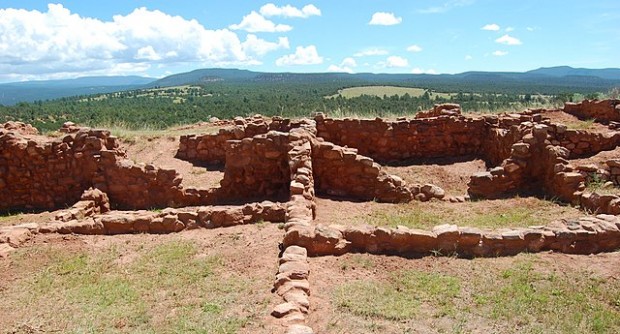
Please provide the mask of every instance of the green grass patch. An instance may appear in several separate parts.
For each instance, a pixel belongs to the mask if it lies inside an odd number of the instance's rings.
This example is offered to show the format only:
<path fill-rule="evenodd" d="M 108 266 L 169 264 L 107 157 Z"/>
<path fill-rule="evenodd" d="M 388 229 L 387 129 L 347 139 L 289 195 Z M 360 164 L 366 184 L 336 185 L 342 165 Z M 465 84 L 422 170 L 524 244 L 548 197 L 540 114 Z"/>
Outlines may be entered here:
<path fill-rule="evenodd" d="M 428 230 L 437 225 L 450 224 L 488 229 L 494 229 L 508 227 L 525 227 L 535 225 L 544 225 L 553 220 L 565 217 L 571 217 L 583 214 L 578 210 L 567 206 L 563 206 L 550 201 L 534 198 L 516 198 L 512 199 L 488 201 L 477 201 L 459 204 L 454 204 L 442 202 L 412 202 L 387 209 L 375 210 L 371 214 L 356 218 L 356 222 L 377 226 L 384 226 L 395 227 L 399 225 L 411 228 L 424 229 Z"/>
<path fill-rule="evenodd" d="M 595 121 L 594 119 L 588 119 L 586 120 L 582 120 L 573 122 L 569 122 L 565 123 L 568 129 L 573 130 L 587 130 L 593 128 Z"/>
<path fill-rule="evenodd" d="M 337 288 L 333 295 L 333 300 L 336 306 L 340 309 L 358 316 L 401 321 L 399 320 L 414 319 L 422 302 L 436 307 L 437 312 L 433 316 L 441 316 L 453 312 L 451 300 L 459 295 L 460 287 L 459 279 L 435 273 L 426 273 L 415 271 L 400 271 L 395 273 L 386 281 L 369 280 L 346 283 Z"/>
<path fill-rule="evenodd" d="M 585 275 L 573 275 L 569 277 L 563 274 L 547 273 L 534 269 L 531 262 L 523 262 L 503 271 L 491 285 L 487 285 L 488 290 L 479 291 L 481 297 L 477 299 L 480 306 L 491 309 L 489 314 L 492 319 L 508 321 L 522 333 L 620 333 L 620 287 L 619 283 Z"/>
<path fill-rule="evenodd" d="M 13 284 L 2 293 L 19 302 L 17 306 L 28 313 L 29 322 L 35 321 L 39 327 L 52 331 L 56 330 L 72 333 L 110 333 L 121 332 L 154 333 L 236 333 L 258 315 L 258 310 L 236 310 L 250 288 L 249 281 L 236 277 L 223 276 L 219 273 L 225 261 L 217 254 L 198 254 L 198 249 L 193 242 L 176 241 L 139 249 L 128 263 L 119 262 L 120 254 L 116 248 L 108 249 L 96 254 L 77 254 L 62 250 L 34 251 L 43 258 L 37 261 L 39 269 L 28 277 Z M 17 253 L 14 258 L 17 263 L 33 260 L 31 254 Z M 7 306 L 0 302 L 0 311 Z"/>

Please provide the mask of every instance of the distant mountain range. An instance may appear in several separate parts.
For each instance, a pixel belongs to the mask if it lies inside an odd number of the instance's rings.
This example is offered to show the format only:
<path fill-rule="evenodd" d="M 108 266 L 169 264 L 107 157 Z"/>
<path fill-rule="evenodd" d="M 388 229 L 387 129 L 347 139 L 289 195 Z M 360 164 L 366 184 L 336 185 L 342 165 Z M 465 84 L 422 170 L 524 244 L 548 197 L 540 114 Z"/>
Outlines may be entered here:
<path fill-rule="evenodd" d="M 306 84 L 337 83 L 343 87 L 361 85 L 394 85 L 429 88 L 440 91 L 472 91 L 534 93 L 580 92 L 585 93 L 607 90 L 620 84 L 620 68 L 597 69 L 575 68 L 563 66 L 537 69 L 525 72 L 493 72 L 475 71 L 453 74 L 430 75 L 426 74 L 320 73 L 268 73 L 234 69 L 202 69 L 171 75 L 158 80 L 136 76 L 110 76 L 88 77 L 64 80 L 34 81 L 0 84 L 0 104 L 6 105 L 80 95 L 86 95 L 136 89 L 194 84 L 207 85 L 219 83 L 248 85 L 273 83 Z"/>

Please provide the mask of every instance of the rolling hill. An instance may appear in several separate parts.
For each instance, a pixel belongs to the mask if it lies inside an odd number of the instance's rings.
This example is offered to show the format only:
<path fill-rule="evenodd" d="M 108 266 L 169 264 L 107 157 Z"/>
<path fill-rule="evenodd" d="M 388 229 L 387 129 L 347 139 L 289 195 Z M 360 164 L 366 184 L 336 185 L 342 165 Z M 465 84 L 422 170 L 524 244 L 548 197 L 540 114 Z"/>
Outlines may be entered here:
<path fill-rule="evenodd" d="M 538 69 L 525 72 L 495 72 L 473 71 L 456 74 L 430 75 L 426 74 L 324 73 L 270 73 L 236 69 L 201 69 L 172 75 L 156 80 L 149 78 L 133 76 L 119 77 L 86 77 L 68 80 L 34 81 L 16 83 L 0 84 L 0 104 L 11 105 L 21 102 L 28 102 L 80 95 L 86 95 L 144 88 L 169 87 L 184 85 L 243 85 L 280 84 L 315 85 L 328 84 L 332 86 L 346 87 L 370 85 L 390 85 L 427 88 L 439 91 L 462 92 L 516 93 L 521 94 L 535 93 L 552 94 L 567 92 L 577 92 L 581 93 L 604 92 L 613 87 L 620 86 L 620 68 L 596 69 L 574 68 L 565 66 Z"/>

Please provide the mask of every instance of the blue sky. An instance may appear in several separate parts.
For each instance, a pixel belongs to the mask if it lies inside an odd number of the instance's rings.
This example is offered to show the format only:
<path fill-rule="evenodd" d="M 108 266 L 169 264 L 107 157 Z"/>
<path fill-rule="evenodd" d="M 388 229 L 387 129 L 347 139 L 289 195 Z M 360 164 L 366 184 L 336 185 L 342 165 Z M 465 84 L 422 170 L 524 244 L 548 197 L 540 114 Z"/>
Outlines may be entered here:
<path fill-rule="evenodd" d="M 620 67 L 620 0 L 578 0 L 421 0 L 381 1 L 377 0 L 243 1 L 239 0 L 217 1 L 143 1 L 139 0 L 71 1 L 0 0 L 0 82 L 42 79 L 69 78 L 92 75 L 140 75 L 156 77 L 206 67 L 244 68 L 257 71 L 300 72 L 455 73 L 473 70 L 496 71 L 525 71 L 541 67 L 564 65 L 593 68 Z"/>

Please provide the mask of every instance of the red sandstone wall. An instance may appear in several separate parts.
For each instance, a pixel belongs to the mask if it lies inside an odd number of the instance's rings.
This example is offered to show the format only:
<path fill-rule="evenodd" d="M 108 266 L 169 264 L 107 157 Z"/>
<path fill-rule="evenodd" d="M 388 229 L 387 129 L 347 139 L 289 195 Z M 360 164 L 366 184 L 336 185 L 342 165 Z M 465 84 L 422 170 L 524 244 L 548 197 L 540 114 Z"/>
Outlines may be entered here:
<path fill-rule="evenodd" d="M 83 192 L 93 185 L 93 179 L 98 169 L 97 163 L 102 149 L 115 149 L 118 145 L 116 140 L 109 132 L 102 130 L 83 129 L 78 132 L 53 140 L 23 136 L 17 132 L 0 132 L 0 210 L 54 209 L 71 205 L 79 200 Z"/>
<path fill-rule="evenodd" d="M 578 103 L 565 103 L 564 112 L 568 113 L 583 119 L 593 119 L 604 122 L 615 121 L 620 121 L 620 100 L 585 100 Z"/>
<path fill-rule="evenodd" d="M 224 199 L 242 201 L 264 199 L 287 200 L 289 196 L 290 172 L 287 155 L 289 142 L 289 134 L 273 131 L 265 134 L 257 135 L 251 138 L 245 138 L 241 140 L 231 140 L 227 142 L 225 171 L 219 196 Z"/>
<path fill-rule="evenodd" d="M 244 138 L 250 138 L 259 134 L 264 134 L 270 131 L 288 132 L 292 129 L 305 125 L 305 121 L 294 121 L 277 117 L 267 120 L 257 116 L 253 118 L 243 119 L 239 118 L 235 119 L 233 127 L 221 128 L 217 134 L 193 135 L 184 135 L 180 137 L 180 144 L 177 153 L 177 158 L 190 161 L 194 161 L 209 164 L 221 165 L 225 163 L 226 159 L 227 140 L 240 140 Z"/>
<path fill-rule="evenodd" d="M 380 162 L 397 162 L 415 159 L 467 156 L 471 155 L 480 156 L 482 144 L 486 135 L 486 128 L 484 118 L 446 117 L 392 121 L 386 121 L 378 118 L 374 120 L 344 119 L 333 119 L 320 116 L 316 118 L 317 124 L 317 136 L 335 144 L 358 149 L 359 153 Z"/>
<path fill-rule="evenodd" d="M 71 206 L 79 200 L 84 190 L 94 187 L 108 194 L 112 206 L 131 209 L 211 204 L 216 196 L 214 190 L 183 189 L 180 184 L 182 180 L 176 171 L 160 169 L 152 165 L 138 165 L 125 158 L 124 152 L 118 149 L 118 141 L 106 130 L 95 130 L 87 128 L 81 128 L 74 132 L 57 139 L 23 136 L 16 132 L 0 132 L 0 211 L 9 210 L 33 210 L 40 209 L 51 210 Z"/>

